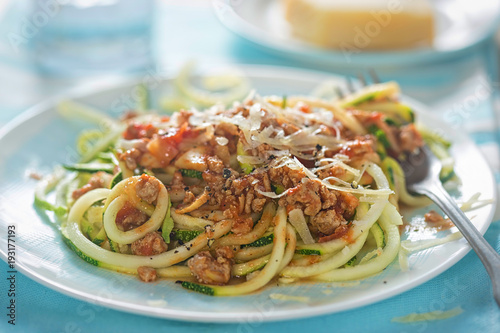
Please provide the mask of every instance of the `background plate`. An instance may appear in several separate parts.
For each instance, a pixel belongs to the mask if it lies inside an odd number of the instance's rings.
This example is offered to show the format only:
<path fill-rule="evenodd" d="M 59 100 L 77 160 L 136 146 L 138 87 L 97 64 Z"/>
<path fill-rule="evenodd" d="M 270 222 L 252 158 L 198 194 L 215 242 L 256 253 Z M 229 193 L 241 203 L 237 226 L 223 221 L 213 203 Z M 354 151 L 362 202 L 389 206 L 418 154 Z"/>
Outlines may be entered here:
<path fill-rule="evenodd" d="M 148 77 L 141 80 L 103 83 L 52 99 L 35 107 L 18 118 L 0 131 L 0 235 L 7 235 L 7 225 L 16 225 L 17 269 L 37 281 L 59 292 L 93 303 L 121 310 L 153 316 L 182 320 L 220 322 L 263 321 L 305 317 L 346 310 L 380 301 L 421 284 L 449 268 L 466 254 L 470 248 L 463 239 L 414 254 L 410 258 L 411 271 L 401 272 L 396 261 L 380 274 L 357 283 L 335 284 L 302 284 L 283 287 L 273 286 L 254 294 L 240 297 L 217 298 L 186 291 L 172 281 L 161 281 L 154 283 L 142 283 L 136 277 L 124 275 L 91 266 L 79 258 L 63 243 L 58 229 L 33 208 L 33 190 L 36 183 L 25 175 L 30 168 L 48 173 L 54 165 L 74 162 L 78 157 L 74 149 L 76 136 L 85 124 L 62 119 L 53 108 L 59 98 L 69 98 L 101 108 L 116 116 L 125 109 L 136 94 L 135 86 L 139 82 L 147 83 L 152 90 L 153 100 L 171 87 L 171 80 Z M 480 191 L 483 198 L 495 198 L 494 180 L 488 166 L 476 147 L 467 137 L 454 131 L 426 111 L 424 105 L 411 101 L 418 111 L 418 118 L 432 128 L 446 133 L 454 143 L 452 151 L 456 159 L 456 171 L 463 183 L 453 195 L 458 199 L 467 198 Z M 316 72 L 262 66 L 247 66 L 242 68 L 260 94 L 307 94 L 320 82 L 333 77 Z M 483 234 L 488 227 L 495 207 L 489 205 L 471 212 L 474 224 Z M 308 303 L 288 302 L 269 299 L 271 292 L 310 297 Z M 0 237 L 0 257 L 6 262 L 7 237 Z M 418 218 L 423 211 L 416 211 L 404 215 L 408 219 Z"/>
<path fill-rule="evenodd" d="M 281 4 L 282 0 L 213 0 L 214 9 L 220 21 L 230 30 L 244 38 L 266 48 L 270 51 L 306 63 L 311 63 L 323 66 L 335 65 L 370 66 L 377 66 L 414 63 L 422 61 L 435 60 L 466 49 L 480 42 L 493 33 L 498 25 L 500 13 L 500 2 L 488 0 L 437 0 L 431 1 L 435 9 L 436 25 L 436 34 L 433 47 L 401 51 L 345 53 L 339 50 L 332 50 L 324 49 L 296 38 L 292 34 L 288 23 L 284 18 L 284 10 Z"/>

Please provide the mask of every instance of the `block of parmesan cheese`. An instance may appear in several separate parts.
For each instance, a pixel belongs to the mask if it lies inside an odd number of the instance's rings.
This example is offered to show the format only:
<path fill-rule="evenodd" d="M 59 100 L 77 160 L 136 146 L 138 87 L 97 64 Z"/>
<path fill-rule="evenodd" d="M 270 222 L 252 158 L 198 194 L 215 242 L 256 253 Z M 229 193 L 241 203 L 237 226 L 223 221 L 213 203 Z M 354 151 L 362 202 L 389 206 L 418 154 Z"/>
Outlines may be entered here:
<path fill-rule="evenodd" d="M 367 50 L 392 50 L 431 46 L 434 38 L 434 19 L 433 10 L 429 0 L 283 0 L 285 9 L 285 16 L 291 27 L 293 34 L 299 38 L 325 48 Z"/>

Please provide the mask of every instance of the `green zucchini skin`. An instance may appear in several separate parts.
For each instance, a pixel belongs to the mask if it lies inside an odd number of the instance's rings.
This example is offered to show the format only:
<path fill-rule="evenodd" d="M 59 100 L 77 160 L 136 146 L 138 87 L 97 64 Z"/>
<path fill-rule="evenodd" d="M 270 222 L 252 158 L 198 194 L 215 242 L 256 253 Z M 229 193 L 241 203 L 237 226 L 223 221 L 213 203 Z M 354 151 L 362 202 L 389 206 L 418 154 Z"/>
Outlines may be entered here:
<path fill-rule="evenodd" d="M 295 251 L 295 253 L 303 255 L 320 255 L 322 254 L 321 251 L 317 250 L 305 249 L 299 249 Z"/>
<path fill-rule="evenodd" d="M 371 228 L 370 231 L 374 237 L 376 242 L 377 247 L 382 248 L 384 248 L 386 244 L 385 236 L 383 231 L 377 221 Z"/>
<path fill-rule="evenodd" d="M 191 282 L 185 281 L 178 281 L 180 282 L 182 287 L 186 289 L 190 290 L 207 295 L 211 296 L 215 296 L 215 292 L 213 288 L 199 284 Z"/>
<path fill-rule="evenodd" d="M 274 235 L 275 234 L 269 234 L 271 235 L 264 236 L 249 244 L 244 245 L 240 246 L 243 248 L 248 247 L 260 247 L 268 245 L 273 243 Z"/>
<path fill-rule="evenodd" d="M 200 235 L 203 231 L 193 230 L 173 230 L 175 239 L 180 241 L 184 243 L 188 243 L 189 242 L 193 239 Z"/>
<path fill-rule="evenodd" d="M 115 175 L 111 181 L 110 186 L 109 188 L 111 189 L 117 184 L 121 181 L 123 180 L 123 175 L 121 171 Z"/>
<path fill-rule="evenodd" d="M 63 165 L 63 168 L 69 171 L 82 172 L 91 173 L 95 173 L 101 171 L 111 174 L 113 174 L 113 171 L 115 167 L 115 165 L 111 163 L 97 163 L 93 162 L 91 163 L 79 163 L 71 165 Z"/>
<path fill-rule="evenodd" d="M 187 169 L 179 169 L 180 173 L 181 171 L 182 176 L 186 177 L 199 179 L 203 179 L 202 174 L 203 176 L 203 172 L 195 170 Z"/>

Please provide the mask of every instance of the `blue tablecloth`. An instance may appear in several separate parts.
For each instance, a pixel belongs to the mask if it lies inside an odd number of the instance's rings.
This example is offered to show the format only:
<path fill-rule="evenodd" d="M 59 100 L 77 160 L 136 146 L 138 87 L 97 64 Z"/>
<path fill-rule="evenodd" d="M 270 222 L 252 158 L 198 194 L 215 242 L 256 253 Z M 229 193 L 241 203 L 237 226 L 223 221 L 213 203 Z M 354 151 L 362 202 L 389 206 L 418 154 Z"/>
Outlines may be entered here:
<path fill-rule="evenodd" d="M 331 332 L 436 332 L 440 331 L 467 332 L 500 332 L 500 310 L 493 301 L 490 281 L 482 264 L 474 253 L 469 253 L 464 259 L 443 274 L 412 290 L 379 303 L 349 311 L 307 319 L 293 320 L 271 323 L 203 324 L 153 318 L 121 312 L 73 299 L 41 285 L 22 275 L 18 274 L 16 301 L 17 314 L 15 327 L 8 324 L 6 304 L 8 287 L 6 263 L 0 261 L 0 332 L 130 332 L 135 331 L 170 332 L 290 332 L 298 331 Z M 481 148 L 493 168 L 498 185 L 500 181 L 500 166 L 498 132 L 499 126 L 494 114 L 495 96 L 498 89 L 497 45 L 492 37 L 461 54 L 442 61 L 400 67 L 376 68 L 383 80 L 394 79 L 400 82 L 406 94 L 419 99 L 444 118 L 452 121 L 457 130 L 467 131 Z M 279 65 L 316 68 L 314 64 L 300 63 L 274 56 L 228 32 L 218 23 L 206 2 L 193 0 L 184 2 L 162 1 L 157 14 L 160 19 L 156 27 L 155 42 L 159 71 L 167 72 L 176 68 L 189 59 L 196 59 L 205 67 L 229 63 L 245 63 Z M 52 94 L 95 78 L 70 79 L 38 76 L 25 55 L 13 52 L 6 40 L 1 40 L 0 48 L 0 125 L 4 124 L 25 109 Z M 444 320 L 401 324 L 390 321 L 394 317 L 440 310 L 449 310 L 459 306 L 464 310 L 463 314 Z M 17 26 L 21 8 L 20 2 L 11 1 L 1 12 L 0 35 L 5 36 Z M 494 221 L 484 237 L 500 253 L 500 219 L 498 208 Z M 334 71 L 346 74 L 356 74 L 354 70 L 339 65 Z M 487 90 L 487 94 L 477 95 L 477 89 Z"/>

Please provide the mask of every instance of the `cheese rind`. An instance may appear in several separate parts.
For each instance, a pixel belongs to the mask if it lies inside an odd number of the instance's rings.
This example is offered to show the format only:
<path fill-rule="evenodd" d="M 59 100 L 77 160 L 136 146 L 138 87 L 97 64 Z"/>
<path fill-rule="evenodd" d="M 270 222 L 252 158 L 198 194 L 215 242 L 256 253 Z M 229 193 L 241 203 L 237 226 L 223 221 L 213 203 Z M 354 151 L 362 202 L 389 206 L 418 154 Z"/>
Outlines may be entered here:
<path fill-rule="evenodd" d="M 434 18 L 432 8 L 428 0 L 284 0 L 285 16 L 291 27 L 293 33 L 296 37 L 325 48 L 372 50 L 383 50 L 406 49 L 418 47 L 428 47 L 432 45 L 434 36 Z"/>

